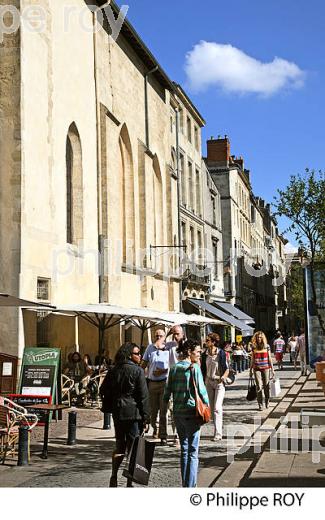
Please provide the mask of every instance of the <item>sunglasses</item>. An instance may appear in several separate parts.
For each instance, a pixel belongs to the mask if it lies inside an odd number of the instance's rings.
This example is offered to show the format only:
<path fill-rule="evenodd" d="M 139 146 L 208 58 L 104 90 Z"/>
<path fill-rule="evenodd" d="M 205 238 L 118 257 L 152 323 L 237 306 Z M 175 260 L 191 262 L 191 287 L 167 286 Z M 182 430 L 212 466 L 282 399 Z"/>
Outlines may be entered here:
<path fill-rule="evenodd" d="M 160 338 L 164 337 L 164 335 L 156 335 L 155 338 Z"/>
<path fill-rule="evenodd" d="M 132 355 L 139 356 L 141 356 L 141 353 L 139 352 L 132 352 Z"/>

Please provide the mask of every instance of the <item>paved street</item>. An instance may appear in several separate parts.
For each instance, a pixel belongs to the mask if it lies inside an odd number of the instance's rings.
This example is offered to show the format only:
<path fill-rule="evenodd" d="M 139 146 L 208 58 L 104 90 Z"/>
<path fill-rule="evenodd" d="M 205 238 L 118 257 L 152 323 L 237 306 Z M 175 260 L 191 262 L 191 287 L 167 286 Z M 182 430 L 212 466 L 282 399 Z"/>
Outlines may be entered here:
<path fill-rule="evenodd" d="M 302 485 L 303 474 L 306 486 L 308 477 L 312 486 L 325 485 L 325 455 L 320 453 L 320 462 L 313 465 L 310 453 L 293 452 L 287 453 L 270 453 L 268 444 L 271 428 L 276 428 L 276 435 L 279 439 L 283 433 L 280 418 L 294 413 L 302 404 L 306 408 L 310 406 L 325 409 L 324 395 L 317 389 L 314 374 L 309 379 L 300 377 L 300 373 L 287 364 L 280 374 L 282 392 L 280 398 L 272 400 L 269 409 L 258 412 L 256 402 L 248 403 L 246 398 L 248 371 L 238 375 L 234 385 L 227 388 L 224 404 L 224 439 L 218 443 L 211 441 L 213 427 L 211 423 L 202 429 L 200 456 L 199 486 L 231 487 L 244 486 L 261 486 L 274 485 L 273 477 L 281 487 L 289 484 L 290 470 L 297 485 Z M 114 445 L 114 430 L 102 431 L 102 418 L 99 410 L 78 410 L 78 445 L 70 447 L 66 445 L 66 420 L 51 425 L 49 455 L 49 459 L 45 461 L 39 458 L 43 429 L 39 428 L 32 442 L 32 455 L 30 467 L 19 468 L 8 458 L 8 465 L 0 467 L 0 482 L 2 487 L 107 487 L 110 475 L 111 455 Z M 172 432 L 169 424 L 170 441 L 166 448 L 157 444 L 150 483 L 151 487 L 180 487 L 179 458 L 179 449 L 172 444 Z M 232 463 L 229 457 L 230 452 L 237 452 L 242 445 L 244 453 L 237 453 Z M 258 441 L 262 446 L 262 452 L 258 453 L 252 448 Z M 289 431 L 292 438 L 299 429 L 301 435 L 302 430 L 297 427 Z M 125 486 L 125 480 L 122 476 L 119 480 L 119 486 Z"/>

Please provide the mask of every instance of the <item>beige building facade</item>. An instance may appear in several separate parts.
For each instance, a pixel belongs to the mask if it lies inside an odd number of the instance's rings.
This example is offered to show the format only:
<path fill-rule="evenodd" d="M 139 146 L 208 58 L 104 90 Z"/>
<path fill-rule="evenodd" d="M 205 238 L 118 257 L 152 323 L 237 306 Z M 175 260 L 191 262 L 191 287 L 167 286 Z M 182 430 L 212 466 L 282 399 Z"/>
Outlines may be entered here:
<path fill-rule="evenodd" d="M 46 11 L 46 26 L 42 32 L 34 33 L 23 28 L 4 37 L 0 66 L 1 118 L 0 143 L 0 246 L 0 291 L 35 300 L 49 302 L 55 305 L 107 302 L 125 306 L 154 308 L 160 310 L 179 310 L 179 285 L 165 259 L 154 254 L 155 246 L 167 246 L 178 241 L 177 180 L 172 173 L 170 113 L 170 97 L 174 86 L 126 20 L 116 43 L 110 36 L 107 23 L 92 29 L 96 19 L 84 0 L 69 0 L 71 11 L 67 22 L 67 2 L 41 0 L 37 3 Z M 79 343 L 81 351 L 95 353 L 97 349 L 97 330 L 80 318 L 78 325 L 73 318 L 39 316 L 28 311 L 24 313 L 24 324 L 19 310 L 2 311 L 0 322 L 0 351 L 21 355 L 24 346 L 38 344 L 41 330 L 44 342 L 70 351 Z M 121 327 L 115 327 L 105 341 L 111 356 L 125 336 Z M 20 0 L 21 10 L 33 4 L 33 0 Z"/>

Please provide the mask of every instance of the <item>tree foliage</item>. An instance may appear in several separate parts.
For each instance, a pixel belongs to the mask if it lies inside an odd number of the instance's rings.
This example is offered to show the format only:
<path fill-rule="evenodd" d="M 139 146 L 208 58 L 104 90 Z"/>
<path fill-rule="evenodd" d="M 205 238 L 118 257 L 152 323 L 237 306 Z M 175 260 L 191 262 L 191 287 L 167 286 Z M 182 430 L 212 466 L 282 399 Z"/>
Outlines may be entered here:
<path fill-rule="evenodd" d="M 291 176 L 289 185 L 283 190 L 278 189 L 278 195 L 274 197 L 275 201 L 276 215 L 286 217 L 292 222 L 287 231 L 295 232 L 297 242 L 301 247 L 305 249 L 310 259 L 311 279 L 313 301 L 316 307 L 317 299 L 314 278 L 314 273 L 315 261 L 321 260 L 325 261 L 325 173 L 321 170 L 318 171 L 306 169 L 305 173 Z M 320 326 L 325 334 L 325 323 L 320 314 L 318 315 Z"/>
<path fill-rule="evenodd" d="M 276 215 L 287 217 L 292 222 L 287 231 L 293 231 L 299 244 L 306 249 L 314 260 L 316 256 L 324 254 L 325 232 L 325 172 L 306 169 L 305 173 L 291 176 L 289 185 L 283 190 L 278 189 L 278 195 L 275 199 Z"/>

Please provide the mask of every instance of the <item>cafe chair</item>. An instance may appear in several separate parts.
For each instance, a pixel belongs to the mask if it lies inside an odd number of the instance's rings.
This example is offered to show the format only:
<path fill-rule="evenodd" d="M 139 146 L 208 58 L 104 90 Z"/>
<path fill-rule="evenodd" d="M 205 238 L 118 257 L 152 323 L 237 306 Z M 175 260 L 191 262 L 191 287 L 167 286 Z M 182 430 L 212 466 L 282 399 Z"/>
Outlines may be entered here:
<path fill-rule="evenodd" d="M 30 431 L 37 425 L 38 419 L 36 415 L 28 412 L 25 408 L 15 403 L 6 397 L 0 396 L 0 459 L 2 464 L 4 465 L 7 455 L 15 456 L 19 437 L 19 426 L 27 426 L 29 431 Z"/>
<path fill-rule="evenodd" d="M 61 385 L 62 399 L 62 403 L 67 403 L 70 408 L 71 405 L 71 392 L 75 384 L 74 380 L 70 378 L 64 374 L 62 374 L 61 377 Z"/>

